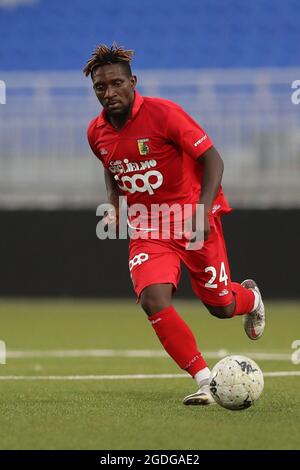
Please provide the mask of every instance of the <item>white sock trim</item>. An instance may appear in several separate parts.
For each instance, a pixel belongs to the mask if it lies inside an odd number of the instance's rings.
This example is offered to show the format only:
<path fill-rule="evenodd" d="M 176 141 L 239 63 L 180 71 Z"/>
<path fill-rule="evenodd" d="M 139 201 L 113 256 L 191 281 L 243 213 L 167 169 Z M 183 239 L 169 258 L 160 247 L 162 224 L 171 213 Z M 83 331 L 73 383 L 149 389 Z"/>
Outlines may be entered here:
<path fill-rule="evenodd" d="M 205 385 L 208 385 L 209 381 L 210 373 L 210 369 L 207 367 L 206 367 L 195 374 L 194 379 L 196 380 L 197 384 L 199 387 L 200 388 Z"/>
<path fill-rule="evenodd" d="M 254 300 L 254 305 L 252 309 L 251 311 L 250 309 L 250 313 L 257 309 L 258 306 L 260 301 L 260 297 L 258 293 L 258 292 L 253 289 L 251 289 L 254 294 L 255 299 Z"/>

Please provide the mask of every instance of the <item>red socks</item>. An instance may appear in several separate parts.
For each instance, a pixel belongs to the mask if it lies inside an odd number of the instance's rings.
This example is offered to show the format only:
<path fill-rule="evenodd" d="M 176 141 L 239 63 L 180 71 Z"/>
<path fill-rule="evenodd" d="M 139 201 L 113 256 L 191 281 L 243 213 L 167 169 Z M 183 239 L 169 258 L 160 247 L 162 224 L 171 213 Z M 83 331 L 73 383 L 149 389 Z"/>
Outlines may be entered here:
<path fill-rule="evenodd" d="M 247 289 L 240 284 L 233 282 L 231 284 L 233 295 L 234 293 L 235 303 L 236 301 L 235 310 L 233 316 L 239 315 L 243 315 L 248 313 L 253 309 L 254 305 L 255 298 L 254 294 L 252 290 Z"/>
<path fill-rule="evenodd" d="M 150 316 L 149 320 L 165 350 L 179 366 L 193 376 L 198 372 L 208 366 L 202 356 L 198 349 L 194 335 L 188 326 L 178 314 L 172 305 Z M 248 289 L 237 283 L 232 282 L 231 285 L 236 304 L 233 316 L 246 314 L 253 310 L 255 298 L 253 291 Z"/>
<path fill-rule="evenodd" d="M 196 341 L 192 332 L 188 326 L 178 314 L 172 305 L 149 317 L 149 320 L 165 350 L 181 368 L 185 370 L 192 376 L 207 366 L 207 365 L 197 347 Z"/>

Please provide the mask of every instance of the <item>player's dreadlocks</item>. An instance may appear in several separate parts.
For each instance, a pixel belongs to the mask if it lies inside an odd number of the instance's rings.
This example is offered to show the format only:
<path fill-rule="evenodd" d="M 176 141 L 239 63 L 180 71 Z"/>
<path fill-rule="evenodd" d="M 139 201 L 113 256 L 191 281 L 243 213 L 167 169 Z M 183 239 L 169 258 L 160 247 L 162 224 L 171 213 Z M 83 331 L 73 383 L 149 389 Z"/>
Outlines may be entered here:
<path fill-rule="evenodd" d="M 133 55 L 133 50 L 125 50 L 123 47 L 119 46 L 114 42 L 110 48 L 106 44 L 101 44 L 96 47 L 91 57 L 86 64 L 82 72 L 87 76 L 91 74 L 92 75 L 95 68 L 100 66 L 113 64 L 116 63 L 124 64 L 128 70 L 129 75 L 132 75 L 131 70 L 130 63 L 132 59 Z"/>

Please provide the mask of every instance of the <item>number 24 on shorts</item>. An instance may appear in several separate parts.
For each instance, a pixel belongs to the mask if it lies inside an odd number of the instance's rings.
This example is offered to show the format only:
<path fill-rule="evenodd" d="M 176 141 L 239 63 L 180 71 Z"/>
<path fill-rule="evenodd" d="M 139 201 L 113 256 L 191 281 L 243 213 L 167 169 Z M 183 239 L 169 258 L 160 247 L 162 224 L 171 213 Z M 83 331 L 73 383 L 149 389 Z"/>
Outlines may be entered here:
<path fill-rule="evenodd" d="M 207 266 L 204 271 L 207 272 L 211 272 L 211 277 L 207 283 L 205 285 L 206 288 L 218 288 L 218 283 L 214 283 L 217 277 L 217 271 L 215 267 L 213 266 Z M 224 282 L 225 286 L 227 286 L 228 282 L 228 277 L 226 273 L 225 266 L 224 262 L 221 262 L 219 274 L 219 283 Z"/>

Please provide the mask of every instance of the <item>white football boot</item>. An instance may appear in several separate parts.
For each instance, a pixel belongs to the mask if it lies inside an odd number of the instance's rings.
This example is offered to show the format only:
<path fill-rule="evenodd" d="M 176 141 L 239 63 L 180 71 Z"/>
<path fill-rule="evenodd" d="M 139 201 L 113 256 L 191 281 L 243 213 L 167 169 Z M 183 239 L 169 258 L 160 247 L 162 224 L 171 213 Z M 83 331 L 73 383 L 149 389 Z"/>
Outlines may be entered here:
<path fill-rule="evenodd" d="M 196 405 L 204 406 L 208 405 L 217 404 L 216 403 L 211 394 L 209 389 L 209 385 L 203 385 L 196 393 L 186 396 L 183 400 L 183 404 L 186 405 Z"/>
<path fill-rule="evenodd" d="M 259 302 L 257 308 L 253 312 L 243 315 L 244 329 L 247 335 L 251 340 L 255 340 L 259 339 L 262 335 L 264 331 L 266 318 L 264 305 L 262 299 L 261 294 L 256 283 L 250 279 L 242 281 L 241 285 L 246 288 L 254 291 L 258 293 L 259 297 Z"/>

